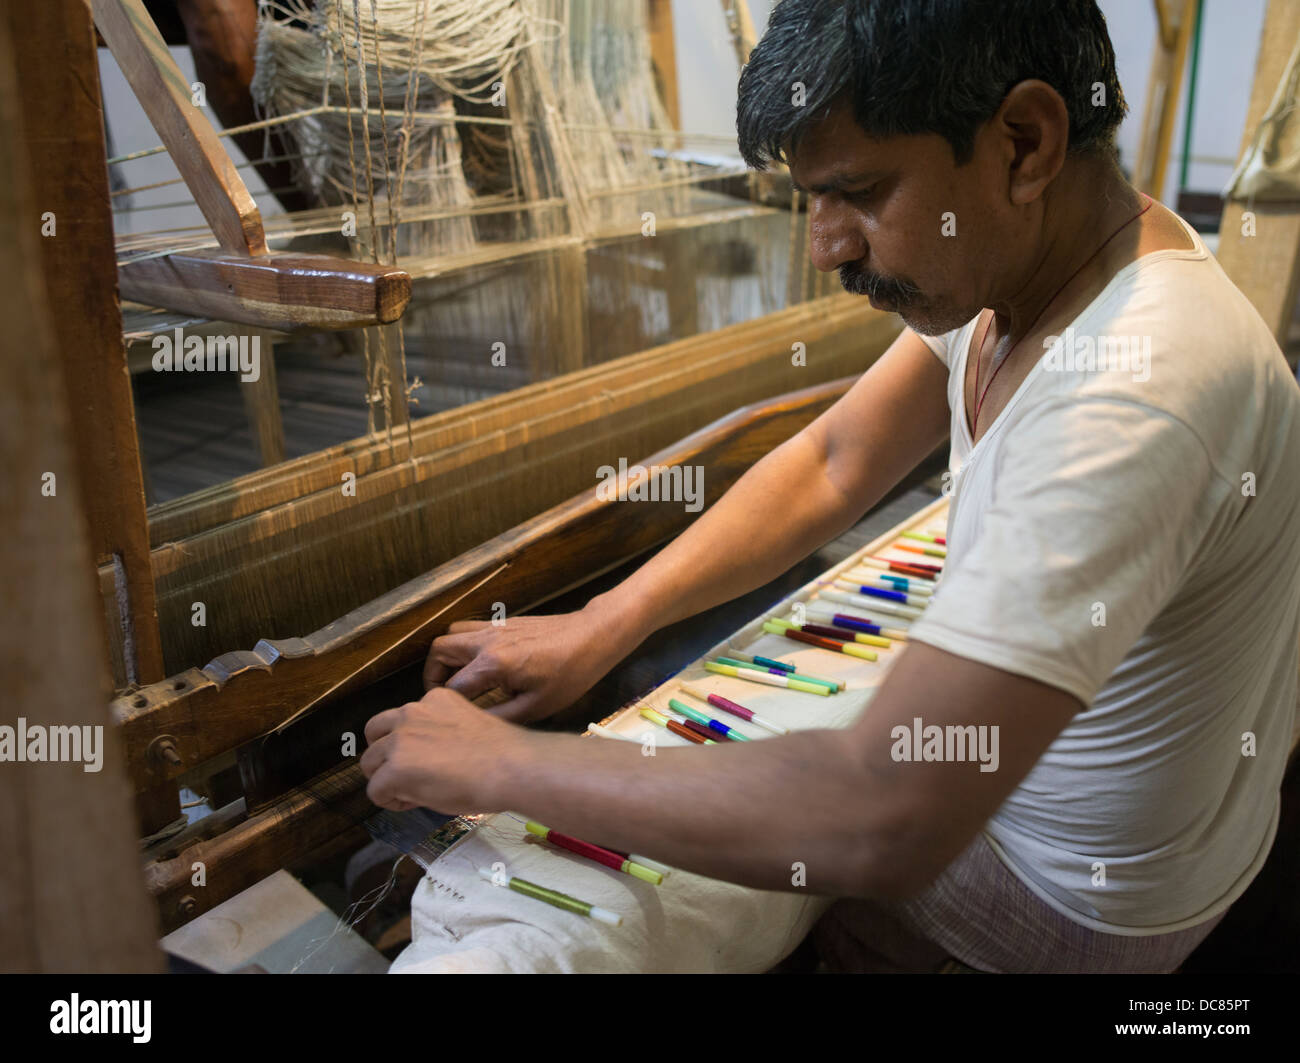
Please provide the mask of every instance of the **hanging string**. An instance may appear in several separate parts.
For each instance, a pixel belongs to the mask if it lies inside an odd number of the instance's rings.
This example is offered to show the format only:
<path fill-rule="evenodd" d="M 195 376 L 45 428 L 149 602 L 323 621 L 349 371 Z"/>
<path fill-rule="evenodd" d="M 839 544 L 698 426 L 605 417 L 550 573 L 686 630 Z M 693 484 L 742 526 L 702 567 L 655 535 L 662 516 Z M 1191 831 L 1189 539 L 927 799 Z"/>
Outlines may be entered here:
<path fill-rule="evenodd" d="M 408 70 L 403 110 L 403 118 L 399 138 L 396 197 L 389 196 L 390 220 L 389 261 L 395 266 L 397 262 L 397 234 L 404 194 L 404 188 L 414 111 L 418 103 L 419 82 L 426 21 L 429 0 L 422 0 L 418 27 L 416 53 Z M 408 378 L 404 324 L 399 319 L 398 329 L 399 357 L 407 409 L 406 426 L 408 460 L 414 460 L 414 443 L 410 407 L 419 403 L 414 393 L 420 385 L 419 379 L 412 381 Z"/>
<path fill-rule="evenodd" d="M 344 87 L 348 141 L 348 150 L 347 154 L 350 174 L 354 225 L 361 212 L 356 176 L 352 102 L 351 97 L 347 40 L 344 30 L 343 12 L 341 4 L 336 9 L 343 62 L 342 67 Z M 368 338 L 368 330 L 362 328 L 365 392 L 365 403 L 367 414 L 367 434 L 374 434 L 374 412 L 371 391 L 371 361 Z M 364 250 L 364 243 L 358 234 L 358 242 Z M 364 83 L 364 73 L 360 79 Z M 364 86 L 361 90 L 364 99 Z M 373 200 L 370 207 L 373 211 Z M 358 58 L 360 68 L 360 52 Z"/>

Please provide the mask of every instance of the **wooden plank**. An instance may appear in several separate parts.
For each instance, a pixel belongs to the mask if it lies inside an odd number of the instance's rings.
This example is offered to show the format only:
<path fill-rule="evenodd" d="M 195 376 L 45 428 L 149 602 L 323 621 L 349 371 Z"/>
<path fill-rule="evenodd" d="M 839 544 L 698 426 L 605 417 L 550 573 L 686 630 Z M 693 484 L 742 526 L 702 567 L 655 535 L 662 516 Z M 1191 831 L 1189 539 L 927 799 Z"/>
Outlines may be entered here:
<path fill-rule="evenodd" d="M 366 837 L 359 824 L 377 810 L 365 794 L 365 779 L 357 765 L 352 764 L 333 771 L 287 795 L 257 815 L 241 819 L 231 814 L 230 828 L 216 833 L 200 831 L 171 845 L 144 867 L 145 880 L 160 915 L 164 933 L 170 932 L 248 888 L 278 870 L 349 831 L 357 831 L 360 839 Z M 192 887 L 193 867 L 197 861 L 210 871 L 203 890 Z"/>
<path fill-rule="evenodd" d="M 672 5 L 672 0 L 648 0 L 648 32 L 651 57 L 657 89 L 674 129 L 681 130 L 681 119 Z"/>
<path fill-rule="evenodd" d="M 177 66 L 141 0 L 90 0 L 95 22 L 150 121 L 173 160 L 223 250 L 242 255 L 264 255 L 267 250 L 261 215 L 252 197 L 203 111 L 192 103 L 192 89 Z"/>
<path fill-rule="evenodd" d="M 269 334 L 259 334 L 260 370 L 257 380 L 248 381 L 240 380 L 240 392 L 258 448 L 263 466 L 273 466 L 285 459 L 284 435 L 277 380 L 273 341 Z"/>
<path fill-rule="evenodd" d="M 1134 171 L 1134 185 L 1156 199 L 1162 194 L 1177 116 L 1183 78 L 1200 0 L 1168 0 L 1156 6 L 1158 24 L 1144 108 L 1142 130 Z"/>
<path fill-rule="evenodd" d="M 328 255 L 280 252 L 251 257 L 217 251 L 194 251 L 125 262 L 119 269 L 122 298 L 173 311 L 280 331 L 344 329 L 395 322 L 401 317 L 411 297 L 411 275 L 397 266 L 357 262 Z"/>
<path fill-rule="evenodd" d="M 522 613 L 679 534 L 694 519 L 680 501 L 626 503 L 599 500 L 594 487 L 304 637 L 261 641 L 252 650 L 225 653 L 202 669 L 193 669 L 113 702 L 133 779 L 141 791 L 160 784 L 276 727 L 326 692 L 338 697 L 422 658 L 430 641 L 456 619 L 489 615 L 494 602 L 504 602 L 510 614 Z M 704 467 L 705 507 L 715 501 L 750 465 L 819 415 L 846 391 L 855 378 L 847 378 L 744 408 L 641 462 L 643 466 L 695 465 Z M 173 763 L 157 755 L 156 738 L 166 734 L 180 757 Z"/>
<path fill-rule="evenodd" d="M 73 308 L 50 299 L 41 270 L 31 268 L 42 256 L 39 217 L 56 178 L 50 174 L 42 186 L 32 184 L 24 121 L 49 121 L 49 106 L 27 97 L 49 82 L 18 76 L 28 67 L 20 53 L 41 57 L 54 77 L 86 75 L 85 52 L 93 46 L 87 19 L 75 19 L 77 4 L 12 5 L 0 21 L 0 192 L 0 318 L 11 335 L 24 337 L 24 356 L 0 359 L 0 464 L 6 472 L 6 500 L 0 508 L 0 595 L 0 665 L 6 682 L 4 727 L 75 728 L 79 738 L 89 732 L 102 757 L 100 771 L 87 771 L 88 761 L 4 763 L 0 768 L 0 971 L 144 973 L 161 969 L 154 915 L 142 884 L 130 797 L 107 704 L 110 689 L 104 640 L 91 580 L 92 556 L 76 484 L 78 471 L 65 400 L 54 318 L 70 316 Z M 83 101 L 96 85 L 92 63 L 80 89 Z M 55 494 L 42 493 L 43 477 L 55 473 Z M 74 225 L 60 239 L 75 241 Z M 61 29 L 63 42 L 44 31 Z"/>
<path fill-rule="evenodd" d="M 1216 256 L 1227 274 L 1255 306 L 1281 345 L 1285 346 L 1300 287 L 1300 207 L 1295 203 L 1247 203 L 1233 200 L 1226 203 L 1220 226 L 1220 241 Z M 1300 36 L 1300 4 L 1290 0 L 1270 0 L 1262 32 L 1254 82 L 1243 133 L 1241 155 L 1246 151 L 1282 77 L 1290 54 Z M 1249 210 L 1254 215 L 1248 226 L 1243 215 Z"/>
<path fill-rule="evenodd" d="M 757 36 L 748 6 L 748 0 L 721 0 L 724 14 L 738 60 L 738 65 L 741 69 L 747 64 L 749 55 L 757 43 Z"/>
<path fill-rule="evenodd" d="M 36 5 L 9 5 L 6 16 L 14 39 L 22 42 L 16 57 L 26 116 L 25 145 L 37 198 L 35 225 L 51 225 L 27 265 L 40 264 L 55 313 L 55 357 L 61 360 L 72 422 L 83 508 L 88 521 L 94 561 L 115 567 L 114 611 L 125 618 L 113 642 L 132 648 L 125 654 L 124 681 L 154 682 L 164 674 L 147 537 L 144 496 L 132 396 L 114 281 L 114 254 L 99 81 L 90 14 L 81 0 L 54 0 Z"/>

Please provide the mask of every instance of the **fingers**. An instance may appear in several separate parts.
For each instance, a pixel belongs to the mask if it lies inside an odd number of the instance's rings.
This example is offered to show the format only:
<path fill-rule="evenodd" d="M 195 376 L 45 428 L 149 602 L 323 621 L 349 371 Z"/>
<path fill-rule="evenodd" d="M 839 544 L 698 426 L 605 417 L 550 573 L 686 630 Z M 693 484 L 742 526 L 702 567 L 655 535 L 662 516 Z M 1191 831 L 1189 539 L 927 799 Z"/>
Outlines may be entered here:
<path fill-rule="evenodd" d="M 434 639 L 430 647 L 430 655 L 442 663 L 456 667 L 464 666 L 475 657 L 482 647 L 486 635 L 491 633 L 490 629 L 486 631 L 481 629 L 475 631 L 445 634 Z"/>
<path fill-rule="evenodd" d="M 368 778 L 372 778 L 385 763 L 387 756 L 386 746 L 392 739 L 380 739 L 367 747 L 362 753 L 359 759 L 359 765 L 364 775 Z"/>
<path fill-rule="evenodd" d="M 529 691 L 514 696 L 501 704 L 489 707 L 485 711 L 508 721 L 519 724 L 531 722 L 546 715 L 542 708 L 542 695 L 536 691 Z"/>
<path fill-rule="evenodd" d="M 386 732 L 365 750 L 359 760 L 359 766 L 368 779 L 367 794 L 371 801 L 378 806 L 393 811 L 405 811 L 418 806 L 418 802 L 407 799 L 399 789 L 399 774 L 388 757 L 396 737 Z M 394 725 L 400 721 L 402 710 L 394 709 L 380 714 L 372 719 L 371 723 L 383 717 L 391 719 Z"/>
<path fill-rule="evenodd" d="M 426 691 L 445 684 L 456 669 L 439 661 L 431 652 L 426 659 L 422 676 L 423 686 Z"/>
<path fill-rule="evenodd" d="M 502 686 L 499 670 L 493 660 L 480 657 L 451 676 L 444 684 L 445 688 L 461 695 L 469 701 L 489 691 Z"/>
<path fill-rule="evenodd" d="M 402 708 L 395 708 L 380 712 L 374 716 L 367 722 L 364 732 L 367 743 L 372 746 L 380 739 L 387 735 L 395 728 L 401 717 Z"/>
<path fill-rule="evenodd" d="M 370 779 L 367 788 L 367 796 L 377 806 L 393 811 L 405 811 L 418 806 L 414 803 L 402 797 L 398 788 L 397 772 L 389 765 L 383 764 Z"/>
<path fill-rule="evenodd" d="M 484 629 L 492 630 L 490 624 L 480 621 L 459 621 L 451 625 L 449 633 L 434 639 L 430 646 L 422 676 L 425 690 L 443 685 L 461 668 L 473 661 L 482 648 L 484 639 Z"/>
<path fill-rule="evenodd" d="M 479 631 L 493 626 L 490 621 L 476 620 L 453 621 L 448 628 L 448 634 L 458 634 Z"/>

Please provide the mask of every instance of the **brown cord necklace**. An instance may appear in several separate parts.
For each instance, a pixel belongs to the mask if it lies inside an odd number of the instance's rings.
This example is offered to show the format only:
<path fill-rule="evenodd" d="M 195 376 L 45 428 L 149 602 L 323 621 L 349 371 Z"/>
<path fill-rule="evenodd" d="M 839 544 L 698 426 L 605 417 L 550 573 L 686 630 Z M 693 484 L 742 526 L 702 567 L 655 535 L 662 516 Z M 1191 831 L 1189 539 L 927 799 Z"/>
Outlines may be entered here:
<path fill-rule="evenodd" d="M 1059 295 L 1121 232 L 1148 211 L 1155 201 L 1144 193 L 1140 193 L 1147 202 L 1136 214 L 1121 225 L 1095 250 L 1053 294 L 1035 317 L 1021 337 L 1031 334 L 1038 321 Z M 971 427 L 971 437 L 973 442 L 977 434 L 979 414 L 988 392 L 1001 369 L 1009 360 L 1020 340 L 1016 341 L 999 362 L 981 393 L 979 388 L 980 368 L 983 347 L 993 320 L 993 315 L 989 316 L 977 347 L 975 388 L 976 402 Z"/>

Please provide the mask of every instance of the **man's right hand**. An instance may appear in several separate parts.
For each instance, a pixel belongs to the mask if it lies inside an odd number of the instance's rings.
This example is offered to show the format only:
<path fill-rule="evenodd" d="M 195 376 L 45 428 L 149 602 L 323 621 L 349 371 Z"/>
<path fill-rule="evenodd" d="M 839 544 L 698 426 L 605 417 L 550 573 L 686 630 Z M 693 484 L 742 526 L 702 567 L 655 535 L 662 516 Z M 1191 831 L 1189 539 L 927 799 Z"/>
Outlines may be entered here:
<path fill-rule="evenodd" d="M 424 675 L 426 687 L 444 686 L 470 699 L 501 687 L 510 698 L 490 711 L 518 723 L 538 720 L 572 704 L 653 631 L 760 587 L 844 531 L 943 440 L 949 428 L 948 370 L 920 337 L 905 328 L 889 349 L 829 411 L 762 458 L 689 528 L 612 590 L 593 598 L 583 610 L 563 615 L 511 618 L 504 623 L 458 622 L 432 644 Z"/>
<path fill-rule="evenodd" d="M 443 686 L 471 699 L 497 687 L 509 695 L 509 700 L 488 710 L 517 724 L 531 722 L 550 716 L 574 703 L 635 646 L 616 636 L 617 625 L 594 600 L 586 609 L 566 614 L 511 617 L 503 623 L 484 621 L 462 621 L 451 624 L 447 633 L 433 641 L 424 667 L 424 688 Z"/>

